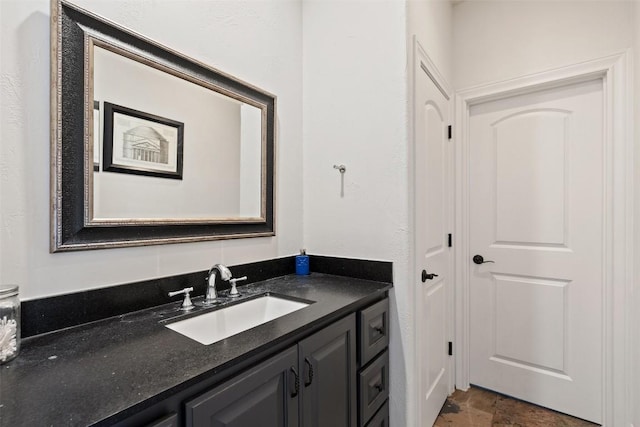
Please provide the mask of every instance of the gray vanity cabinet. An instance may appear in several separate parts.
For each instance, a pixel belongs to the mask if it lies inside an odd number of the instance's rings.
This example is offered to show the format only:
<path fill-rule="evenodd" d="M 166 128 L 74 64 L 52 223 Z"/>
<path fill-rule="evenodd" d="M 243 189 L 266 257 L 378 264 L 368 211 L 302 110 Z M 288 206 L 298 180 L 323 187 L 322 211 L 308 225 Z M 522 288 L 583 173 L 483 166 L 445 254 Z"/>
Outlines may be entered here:
<path fill-rule="evenodd" d="M 358 344 L 359 365 L 360 369 L 358 373 L 359 427 L 388 427 L 389 421 L 388 399 L 389 395 L 389 354 L 388 350 L 389 338 L 389 302 L 386 298 L 359 311 L 358 316 L 358 331 L 359 339 Z"/>
<path fill-rule="evenodd" d="M 186 425 L 191 427 L 251 427 L 259 425 L 266 427 L 298 427 L 298 396 L 299 386 L 295 385 L 298 359 L 297 348 L 294 346 L 272 357 L 266 361 L 186 403 Z"/>
<path fill-rule="evenodd" d="M 356 427 L 357 419 L 357 392 L 356 339 L 355 316 L 351 315 L 335 323 L 300 342 L 298 346 L 302 388 L 301 426 L 308 427 Z"/>
<path fill-rule="evenodd" d="M 357 394 L 356 338 L 355 315 L 352 314 L 336 322 L 261 363 L 197 397 L 186 402 L 186 427 L 357 427 Z"/>

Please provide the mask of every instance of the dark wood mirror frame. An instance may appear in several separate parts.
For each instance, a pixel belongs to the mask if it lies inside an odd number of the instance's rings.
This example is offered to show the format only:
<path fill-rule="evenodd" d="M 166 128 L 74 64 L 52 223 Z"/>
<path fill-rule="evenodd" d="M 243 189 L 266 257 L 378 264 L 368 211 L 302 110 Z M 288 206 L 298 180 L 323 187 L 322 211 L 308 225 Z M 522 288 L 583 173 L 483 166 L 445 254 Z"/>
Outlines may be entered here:
<path fill-rule="evenodd" d="M 267 236 L 275 236 L 274 199 L 275 125 L 276 97 L 271 94 L 161 45 L 156 42 L 62 0 L 51 0 L 51 19 L 51 237 L 51 252 L 110 248 Z M 89 125 L 93 107 L 93 99 L 89 99 L 88 76 L 92 74 L 89 51 L 93 38 L 147 60 L 153 66 L 231 97 L 260 106 L 263 112 L 262 185 L 262 213 L 259 219 L 244 220 L 240 218 L 154 222 L 134 221 L 116 224 L 92 224 L 87 204 L 92 198 L 93 157 L 89 156 L 92 129 Z"/>

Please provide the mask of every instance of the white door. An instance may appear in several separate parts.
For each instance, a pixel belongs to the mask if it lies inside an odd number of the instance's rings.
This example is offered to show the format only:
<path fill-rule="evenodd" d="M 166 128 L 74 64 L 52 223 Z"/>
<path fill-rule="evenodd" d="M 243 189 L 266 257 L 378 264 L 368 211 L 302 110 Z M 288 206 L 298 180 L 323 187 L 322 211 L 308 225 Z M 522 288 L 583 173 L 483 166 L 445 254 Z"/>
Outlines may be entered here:
<path fill-rule="evenodd" d="M 469 125 L 470 157 L 470 256 L 479 255 L 489 262 L 479 265 L 470 260 L 470 375 L 471 383 L 585 419 L 602 423 L 603 329 L 604 166 L 605 162 L 603 118 L 603 80 L 596 79 L 589 81 L 483 103 L 471 107 Z"/>
<path fill-rule="evenodd" d="M 428 68 L 421 56 L 417 54 L 415 74 L 414 124 L 415 216 L 415 281 L 417 285 L 416 326 L 417 331 L 420 420 L 419 426 L 432 426 L 450 390 L 450 359 L 447 346 L 449 334 L 447 327 L 452 305 L 451 294 L 451 250 L 448 246 L 448 236 L 451 214 L 451 192 L 450 143 L 448 139 L 449 111 L 449 96 L 426 72 Z"/>

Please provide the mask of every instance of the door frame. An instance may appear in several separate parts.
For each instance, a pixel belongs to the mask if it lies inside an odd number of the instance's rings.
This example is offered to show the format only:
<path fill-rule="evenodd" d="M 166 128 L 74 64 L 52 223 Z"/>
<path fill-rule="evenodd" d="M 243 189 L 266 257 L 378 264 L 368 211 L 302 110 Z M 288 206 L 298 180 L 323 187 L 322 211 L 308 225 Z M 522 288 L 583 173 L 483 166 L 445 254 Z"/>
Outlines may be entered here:
<path fill-rule="evenodd" d="M 413 35 L 413 59 L 411 69 L 410 104 L 409 105 L 411 133 L 411 141 L 408 152 L 411 189 L 409 218 L 412 229 L 410 240 L 410 284 L 413 288 L 414 320 L 419 319 L 422 311 L 421 298 L 417 297 L 419 290 L 415 285 L 418 281 L 416 262 L 416 245 L 415 234 L 416 226 L 415 203 L 416 191 L 415 156 L 416 132 L 415 89 L 417 85 L 417 73 L 419 69 L 425 72 L 443 94 L 449 103 L 449 122 L 453 124 L 455 103 L 453 90 L 426 51 L 416 35 Z M 414 356 L 416 372 L 415 391 L 414 396 L 417 396 L 416 413 L 416 423 L 421 422 L 423 409 L 421 404 L 420 389 L 420 380 L 422 373 L 422 365 L 420 359 L 421 337 L 422 329 L 414 323 Z M 446 319 L 447 339 L 453 342 L 454 338 L 455 313 L 454 306 L 454 274 L 455 254 L 452 253 L 447 273 L 450 283 L 447 292 L 446 299 L 450 314 Z M 448 161 L 449 167 L 449 176 L 445 179 L 448 183 L 450 197 L 447 201 L 451 213 L 454 213 L 454 191 L 455 187 L 454 158 L 454 148 L 451 144 Z M 447 377 L 449 393 L 453 392 L 455 388 L 455 363 L 454 358 L 450 356 Z M 448 220 L 447 226 L 453 233 L 454 223 L 453 214 Z M 443 343 L 443 352 L 445 347 L 446 343 Z M 453 138 L 449 141 L 453 145 Z"/>
<path fill-rule="evenodd" d="M 456 183 L 454 244 L 456 309 L 455 343 L 456 388 L 467 390 L 470 384 L 469 368 L 470 358 L 469 338 L 470 330 L 470 239 L 469 173 L 470 165 L 469 116 L 472 105 L 598 78 L 603 79 L 605 144 L 604 155 L 605 168 L 603 260 L 604 270 L 604 288 L 602 302 L 604 320 L 603 331 L 603 399 L 602 404 L 603 424 L 607 426 L 628 426 L 631 419 L 631 383 L 628 378 L 632 371 L 630 357 L 633 269 L 633 136 L 630 50 L 627 50 L 607 57 L 522 77 L 461 90 L 456 93 L 456 126 L 455 179 Z"/>

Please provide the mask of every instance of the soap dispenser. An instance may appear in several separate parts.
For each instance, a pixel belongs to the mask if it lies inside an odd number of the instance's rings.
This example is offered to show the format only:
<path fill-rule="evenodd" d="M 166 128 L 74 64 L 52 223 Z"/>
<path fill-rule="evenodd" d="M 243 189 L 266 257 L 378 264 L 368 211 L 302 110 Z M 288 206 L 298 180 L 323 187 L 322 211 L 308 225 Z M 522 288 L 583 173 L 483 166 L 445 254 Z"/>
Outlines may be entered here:
<path fill-rule="evenodd" d="M 310 273 L 309 261 L 309 257 L 306 253 L 306 249 L 301 249 L 300 254 L 296 256 L 296 275 L 309 275 Z"/>

